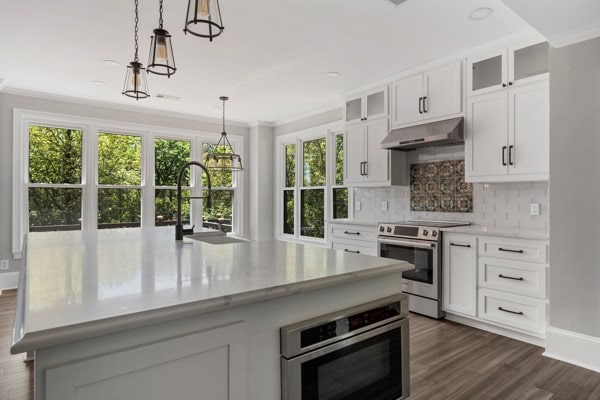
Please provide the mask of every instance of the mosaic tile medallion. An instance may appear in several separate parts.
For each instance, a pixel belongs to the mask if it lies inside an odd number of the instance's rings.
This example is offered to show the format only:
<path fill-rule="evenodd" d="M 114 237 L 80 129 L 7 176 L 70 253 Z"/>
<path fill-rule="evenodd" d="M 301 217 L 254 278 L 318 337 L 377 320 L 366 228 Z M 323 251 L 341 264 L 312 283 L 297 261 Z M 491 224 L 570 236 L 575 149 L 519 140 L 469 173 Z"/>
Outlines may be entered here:
<path fill-rule="evenodd" d="M 450 212 L 470 213 L 473 212 L 473 185 L 464 181 L 464 171 L 465 169 L 464 160 L 448 160 L 448 161 L 414 164 L 410 164 L 410 175 L 411 211 Z"/>

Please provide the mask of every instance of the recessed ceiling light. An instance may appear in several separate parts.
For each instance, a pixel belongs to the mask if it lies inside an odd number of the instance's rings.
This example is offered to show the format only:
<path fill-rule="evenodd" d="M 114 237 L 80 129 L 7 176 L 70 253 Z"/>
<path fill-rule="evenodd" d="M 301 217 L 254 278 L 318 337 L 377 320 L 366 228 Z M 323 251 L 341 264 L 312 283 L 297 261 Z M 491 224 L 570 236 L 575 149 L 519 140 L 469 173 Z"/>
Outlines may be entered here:
<path fill-rule="evenodd" d="M 342 74 L 340 72 L 334 71 L 330 71 L 332 72 L 327 72 L 326 75 L 327 77 L 334 78 L 338 77 Z"/>
<path fill-rule="evenodd" d="M 493 13 L 493 9 L 488 7 L 482 7 L 474 10 L 466 16 L 468 20 L 476 21 L 481 20 L 488 17 L 489 16 Z"/>
<path fill-rule="evenodd" d="M 120 66 L 121 65 L 118 61 L 112 60 L 110 60 L 106 59 L 108 60 L 103 60 L 102 63 L 109 66 L 114 67 Z"/>
<path fill-rule="evenodd" d="M 107 86 L 107 83 L 103 81 L 95 80 L 91 82 L 95 85 L 101 87 Z"/>

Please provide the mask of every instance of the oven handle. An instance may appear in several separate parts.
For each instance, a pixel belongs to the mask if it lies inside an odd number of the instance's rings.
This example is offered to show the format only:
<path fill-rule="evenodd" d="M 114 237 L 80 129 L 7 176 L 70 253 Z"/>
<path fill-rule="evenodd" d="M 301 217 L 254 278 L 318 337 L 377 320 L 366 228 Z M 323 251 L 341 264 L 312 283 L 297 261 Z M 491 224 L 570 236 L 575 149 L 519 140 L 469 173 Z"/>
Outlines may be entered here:
<path fill-rule="evenodd" d="M 323 347 L 287 359 L 283 356 L 281 357 L 289 363 L 300 364 L 306 362 L 338 350 L 353 344 L 357 343 L 403 326 L 408 326 L 408 318 L 403 318 L 390 323 L 362 333 L 353 335 L 337 342 L 332 343 Z"/>
<path fill-rule="evenodd" d="M 425 243 L 417 241 L 401 240 L 395 240 L 378 239 L 378 243 L 382 244 L 397 245 L 408 246 L 418 248 L 427 249 L 431 249 L 436 247 L 436 243 Z"/>

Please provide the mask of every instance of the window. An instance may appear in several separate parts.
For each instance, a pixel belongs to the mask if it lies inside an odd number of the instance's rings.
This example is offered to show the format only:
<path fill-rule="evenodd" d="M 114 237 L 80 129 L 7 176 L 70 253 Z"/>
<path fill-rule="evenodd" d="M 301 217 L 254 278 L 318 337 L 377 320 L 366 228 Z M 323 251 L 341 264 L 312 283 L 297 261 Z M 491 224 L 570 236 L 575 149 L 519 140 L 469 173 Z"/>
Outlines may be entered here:
<path fill-rule="evenodd" d="M 203 226 L 209 228 L 218 229 L 227 232 L 231 232 L 232 228 L 234 191 L 233 190 L 233 172 L 229 171 L 215 171 L 211 176 L 211 206 L 207 207 L 205 199 L 205 206 L 203 209 Z M 213 151 L 215 144 L 209 143 L 203 143 L 202 160 L 205 160 L 208 153 Z M 202 174 L 202 181 L 203 197 L 207 196 L 208 181 L 205 174 Z M 228 148 L 224 146 L 216 150 L 220 152 L 232 151 Z"/>
<path fill-rule="evenodd" d="M 321 240 L 325 238 L 325 219 L 330 218 L 348 218 L 348 189 L 343 186 L 343 161 L 344 149 L 343 134 L 336 129 L 323 128 L 319 130 L 313 130 L 287 135 L 279 139 L 279 146 L 278 165 L 280 188 L 278 216 L 278 233 L 284 237 L 304 238 L 310 240 Z"/>
<path fill-rule="evenodd" d="M 335 151 L 334 154 L 334 163 L 335 167 L 334 180 L 332 187 L 332 219 L 339 219 L 348 218 L 348 187 L 343 187 L 344 181 L 344 177 L 343 173 L 344 169 L 344 137 L 342 133 L 334 134 Z"/>
<path fill-rule="evenodd" d="M 141 200 L 142 178 L 142 138 L 138 136 L 100 132 L 98 136 L 98 229 L 129 227 L 141 227 Z"/>
<path fill-rule="evenodd" d="M 168 225 L 175 225 L 177 221 L 176 211 L 177 209 L 177 198 L 176 194 L 179 171 L 183 165 L 191 160 L 191 141 L 181 140 L 156 138 L 154 142 L 155 209 L 155 225 L 159 226 Z M 186 169 L 183 174 L 182 183 L 182 222 L 189 225 L 191 220 L 190 216 L 191 206 L 189 198 L 191 193 L 190 188 L 190 170 Z"/>
<path fill-rule="evenodd" d="M 83 230 L 172 225 L 176 223 L 177 199 L 176 192 L 178 175 L 182 166 L 191 160 L 202 160 L 204 154 L 221 136 L 216 133 L 201 133 L 178 130 L 167 132 L 162 128 L 36 112 L 24 110 L 14 110 L 15 122 L 13 135 L 14 157 L 13 190 L 13 255 L 18 259 L 21 255 L 21 244 L 24 234 L 31 231 L 68 230 Z M 199 167 L 184 171 L 182 183 L 182 223 L 199 225 L 210 226 L 229 232 L 243 233 L 241 177 L 231 173 L 211 173 L 213 189 L 211 207 L 201 200 L 189 200 L 195 196 L 199 196 L 207 189 L 207 180 Z M 230 140 L 237 153 L 242 153 L 243 138 L 231 135 Z"/>
<path fill-rule="evenodd" d="M 29 125 L 29 179 L 27 187 L 28 195 L 29 231 L 62 230 L 81 230 L 82 178 L 82 130 L 48 126 Z"/>

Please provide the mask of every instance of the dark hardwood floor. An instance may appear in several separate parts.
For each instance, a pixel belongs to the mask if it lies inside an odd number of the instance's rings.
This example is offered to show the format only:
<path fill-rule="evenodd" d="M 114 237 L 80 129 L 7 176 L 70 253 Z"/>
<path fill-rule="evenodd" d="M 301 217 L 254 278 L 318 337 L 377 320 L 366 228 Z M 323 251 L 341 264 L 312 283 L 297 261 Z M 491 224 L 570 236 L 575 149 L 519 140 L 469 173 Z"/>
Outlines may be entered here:
<path fill-rule="evenodd" d="M 438 321 L 411 314 L 410 324 L 411 340 L 411 400 L 469 400 L 482 399 L 515 400 L 600 400 L 600 374 L 578 367 L 542 356 L 542 348 L 448 321 Z M 9 355 L 16 299 L 16 291 L 5 291 L 0 297 L 0 400 L 33 400 L 33 382 L 32 363 L 23 363 L 23 355 Z"/>

